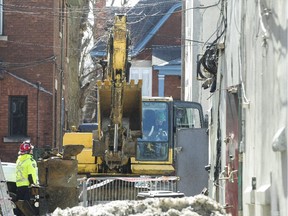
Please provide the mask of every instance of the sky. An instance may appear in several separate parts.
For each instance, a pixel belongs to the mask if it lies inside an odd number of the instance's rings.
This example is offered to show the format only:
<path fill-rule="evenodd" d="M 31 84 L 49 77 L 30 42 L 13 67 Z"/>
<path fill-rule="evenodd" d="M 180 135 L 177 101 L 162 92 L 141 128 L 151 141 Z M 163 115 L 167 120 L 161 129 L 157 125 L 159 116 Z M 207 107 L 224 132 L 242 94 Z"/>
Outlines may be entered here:
<path fill-rule="evenodd" d="M 131 215 L 140 216 L 206 216 L 222 216 L 226 215 L 223 206 L 208 197 L 201 194 L 193 197 L 173 198 L 149 198 L 144 200 L 120 201 L 112 201 L 108 203 L 87 207 L 78 206 L 71 208 L 67 208 L 63 210 L 58 208 L 49 216 L 133 216 Z"/>

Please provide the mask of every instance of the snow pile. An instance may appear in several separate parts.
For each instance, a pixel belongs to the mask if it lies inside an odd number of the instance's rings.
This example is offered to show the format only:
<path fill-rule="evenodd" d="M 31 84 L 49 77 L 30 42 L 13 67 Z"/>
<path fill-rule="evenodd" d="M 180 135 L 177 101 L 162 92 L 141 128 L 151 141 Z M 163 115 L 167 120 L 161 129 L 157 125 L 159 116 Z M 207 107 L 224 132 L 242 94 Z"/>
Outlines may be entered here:
<path fill-rule="evenodd" d="M 205 216 L 217 216 L 226 215 L 225 211 L 221 205 L 208 197 L 203 195 L 198 195 L 193 197 L 173 198 L 151 198 L 143 200 L 131 201 L 114 201 L 104 204 L 100 204 L 93 206 L 89 207 L 85 207 L 79 206 L 62 210 L 58 208 L 50 215 L 52 216 L 92 216 L 121 216 L 138 215 L 153 216 L 157 215 L 166 216 L 196 216 L 200 215 Z"/>

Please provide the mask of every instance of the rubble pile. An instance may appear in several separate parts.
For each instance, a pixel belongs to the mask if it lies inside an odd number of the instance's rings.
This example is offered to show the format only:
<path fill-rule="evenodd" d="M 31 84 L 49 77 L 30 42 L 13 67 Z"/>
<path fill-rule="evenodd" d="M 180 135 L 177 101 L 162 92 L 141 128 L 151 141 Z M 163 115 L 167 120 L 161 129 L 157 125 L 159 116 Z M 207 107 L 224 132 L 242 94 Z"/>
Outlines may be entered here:
<path fill-rule="evenodd" d="M 67 208 L 63 210 L 57 208 L 50 216 L 72 216 L 76 215 L 87 216 L 115 216 L 113 215 L 122 216 L 139 215 L 146 216 L 155 216 L 159 215 L 164 216 L 199 216 L 197 215 L 206 216 L 219 216 L 226 215 L 225 210 L 221 205 L 208 197 L 204 195 L 198 195 L 193 197 L 173 198 L 151 198 L 143 200 L 129 201 L 113 201 L 108 203 L 95 205 L 96 206 L 86 207 L 78 206 L 71 208 Z"/>

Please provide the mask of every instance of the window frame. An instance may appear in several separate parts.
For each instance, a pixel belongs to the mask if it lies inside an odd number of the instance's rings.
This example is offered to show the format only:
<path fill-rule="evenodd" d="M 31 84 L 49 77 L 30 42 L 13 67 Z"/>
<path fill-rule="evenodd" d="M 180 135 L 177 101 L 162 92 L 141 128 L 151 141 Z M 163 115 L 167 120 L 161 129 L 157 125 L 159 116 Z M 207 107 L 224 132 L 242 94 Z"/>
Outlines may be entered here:
<path fill-rule="evenodd" d="M 9 107 L 8 131 L 9 137 L 27 137 L 28 125 L 28 97 L 26 96 L 9 96 Z M 15 125 L 15 116 L 13 116 L 13 102 L 17 101 L 16 105 L 17 107 L 17 104 L 21 103 L 25 104 L 20 108 L 22 109 L 20 115 L 23 115 L 22 117 L 20 116 L 20 120 L 22 124 L 22 128 L 20 133 L 15 133 L 15 129 L 11 128 Z M 16 130 L 20 128 L 19 127 L 18 125 Z"/>
<path fill-rule="evenodd" d="M 160 110 L 165 113 L 167 127 L 165 139 L 157 139 L 154 135 L 152 138 L 146 137 L 145 139 L 143 128 L 143 124 L 142 127 L 142 131 L 143 137 L 137 139 L 137 147 L 136 160 L 139 161 L 149 162 L 154 161 L 161 162 L 165 162 L 169 161 L 169 157 L 170 153 L 169 152 L 172 147 L 171 137 L 171 133 L 173 133 L 170 120 L 169 117 L 169 109 L 170 107 L 168 102 L 166 101 L 142 101 L 142 116 L 143 122 L 141 123 L 144 124 L 148 123 L 147 122 L 144 115 L 145 111 L 150 110 L 156 111 L 155 114 L 156 114 L 155 118 L 157 118 L 156 110 L 158 109 L 158 114 Z M 145 107 L 145 103 L 149 103 L 149 107 Z M 150 149 L 150 153 L 146 150 Z M 153 126 L 156 124 L 152 124 Z"/>

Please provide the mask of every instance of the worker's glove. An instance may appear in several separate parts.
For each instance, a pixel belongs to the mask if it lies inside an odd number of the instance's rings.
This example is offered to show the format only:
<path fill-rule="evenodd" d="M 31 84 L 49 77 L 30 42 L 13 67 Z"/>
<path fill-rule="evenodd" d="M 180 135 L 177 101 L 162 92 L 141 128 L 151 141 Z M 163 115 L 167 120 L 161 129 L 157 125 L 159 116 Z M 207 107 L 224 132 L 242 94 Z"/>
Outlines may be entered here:
<path fill-rule="evenodd" d="M 33 188 L 40 188 L 40 185 L 36 184 L 32 184 L 28 187 Z"/>
<path fill-rule="evenodd" d="M 163 130 L 160 130 L 157 135 L 156 137 L 163 138 L 168 136 L 167 132 Z"/>

